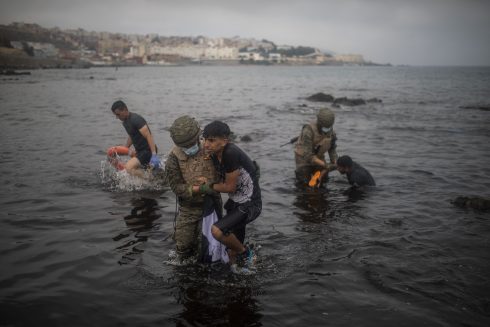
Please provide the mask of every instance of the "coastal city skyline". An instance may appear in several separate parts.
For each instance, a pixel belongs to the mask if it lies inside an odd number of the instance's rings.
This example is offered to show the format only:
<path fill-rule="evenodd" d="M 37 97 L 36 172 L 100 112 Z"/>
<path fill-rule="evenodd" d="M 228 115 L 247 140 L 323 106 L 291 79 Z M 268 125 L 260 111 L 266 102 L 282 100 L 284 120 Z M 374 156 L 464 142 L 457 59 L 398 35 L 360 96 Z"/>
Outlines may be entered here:
<path fill-rule="evenodd" d="M 131 34 L 156 34 L 163 36 L 226 38 L 236 37 L 272 40 L 279 45 L 306 46 L 320 49 L 322 52 L 338 54 L 361 54 L 367 62 L 415 65 L 490 65 L 490 42 L 487 32 L 490 28 L 490 21 L 487 17 L 490 7 L 490 1 L 476 0 L 464 1 L 452 0 L 444 1 L 438 0 L 414 1 L 407 3 L 395 0 L 383 0 L 365 1 L 357 0 L 335 1 L 269 1 L 265 3 L 253 0 L 245 2 L 212 0 L 204 2 L 192 0 L 180 2 L 151 0 L 141 1 L 105 1 L 101 3 L 89 0 L 81 3 L 75 1 L 47 0 L 33 2 L 22 0 L 14 2 L 0 0 L 0 24 L 6 25 L 16 22 L 38 24 L 46 28 L 75 29 L 79 28 L 90 31 Z"/>
<path fill-rule="evenodd" d="M 0 68 L 18 68 L 22 69 L 37 68 L 76 68 L 96 66 L 187 65 L 191 64 L 224 65 L 246 64 L 259 65 L 328 65 L 332 66 L 355 65 L 381 65 L 367 61 L 359 54 L 340 54 L 326 53 L 317 48 L 300 46 L 279 45 L 270 40 L 234 37 L 230 38 L 211 38 L 204 36 L 192 37 L 164 36 L 156 34 L 129 34 L 88 31 L 80 28 L 63 30 L 59 28 L 46 28 L 37 24 L 29 24 L 21 22 L 16 22 L 8 25 L 0 25 Z"/>

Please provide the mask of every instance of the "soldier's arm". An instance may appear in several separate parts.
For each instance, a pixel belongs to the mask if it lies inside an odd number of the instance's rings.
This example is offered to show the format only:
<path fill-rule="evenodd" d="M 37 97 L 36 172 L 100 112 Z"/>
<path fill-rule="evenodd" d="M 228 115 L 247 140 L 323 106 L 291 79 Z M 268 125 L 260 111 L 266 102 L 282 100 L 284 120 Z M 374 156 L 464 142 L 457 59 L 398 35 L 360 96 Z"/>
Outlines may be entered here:
<path fill-rule="evenodd" d="M 176 156 L 172 154 L 170 154 L 167 159 L 165 165 L 165 173 L 171 190 L 175 193 L 178 198 L 185 200 L 190 200 L 192 197 L 192 185 L 186 184 L 179 167 L 178 160 Z"/>

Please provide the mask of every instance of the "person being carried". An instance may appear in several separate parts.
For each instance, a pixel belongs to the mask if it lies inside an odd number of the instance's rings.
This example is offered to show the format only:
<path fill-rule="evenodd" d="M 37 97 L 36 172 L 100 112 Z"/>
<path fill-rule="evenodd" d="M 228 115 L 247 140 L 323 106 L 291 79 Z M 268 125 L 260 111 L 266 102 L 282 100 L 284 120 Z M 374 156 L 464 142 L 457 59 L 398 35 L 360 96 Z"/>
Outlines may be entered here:
<path fill-rule="evenodd" d="M 138 168 L 145 168 L 149 165 L 155 169 L 160 168 L 160 161 L 157 154 L 157 149 L 152 134 L 148 125 L 144 118 L 137 114 L 129 111 L 126 105 L 123 101 L 119 100 L 114 102 L 111 108 L 112 112 L 118 119 L 122 121 L 128 135 L 128 138 L 126 142 L 126 147 L 130 148 L 133 144 L 136 154 L 125 164 L 125 168 L 128 173 L 143 178 L 145 174 Z"/>
<path fill-rule="evenodd" d="M 229 140 L 231 132 L 229 127 L 226 123 L 219 121 L 213 121 L 204 128 L 203 133 L 205 150 L 209 152 L 220 177 L 220 182 L 214 183 L 202 178 L 201 191 L 205 192 L 209 189 L 219 192 L 228 193 L 229 198 L 225 205 L 226 214 L 223 218 L 213 225 L 211 230 L 213 237 L 219 241 L 227 247 L 232 268 L 241 267 L 250 268 L 255 261 L 256 257 L 254 250 L 244 244 L 246 226 L 260 215 L 262 208 L 261 192 L 259 184 L 260 171 L 256 162 L 251 160 L 245 152 Z"/>
<path fill-rule="evenodd" d="M 323 108 L 318 111 L 317 120 L 303 126 L 301 133 L 295 146 L 295 156 L 296 168 L 295 173 L 298 184 L 302 187 L 307 185 L 319 187 L 326 181 L 329 172 L 336 169 L 335 165 L 337 160 L 336 145 L 337 138 L 333 128 L 335 117 L 333 112 L 327 108 Z M 328 151 L 329 161 L 327 162 L 325 155 Z"/>
<path fill-rule="evenodd" d="M 348 181 L 353 187 L 372 186 L 376 185 L 374 180 L 369 171 L 357 163 L 352 160 L 350 156 L 345 155 L 337 158 L 337 170 L 342 174 L 346 174 Z"/>
<path fill-rule="evenodd" d="M 176 219 L 174 238 L 176 245 L 176 250 L 179 261 L 197 257 L 200 253 L 200 241 L 202 236 L 201 227 L 205 199 L 205 195 L 210 195 L 220 215 L 221 211 L 221 197 L 219 193 L 208 190 L 202 191 L 200 185 L 203 178 L 210 181 L 216 181 L 218 176 L 212 161 L 209 157 L 205 155 L 203 147 L 199 139 L 201 132 L 198 122 L 192 117 L 185 115 L 176 119 L 170 128 L 170 134 L 175 145 L 166 159 L 165 172 L 166 178 L 171 189 L 176 195 L 179 207 L 178 215 Z"/>

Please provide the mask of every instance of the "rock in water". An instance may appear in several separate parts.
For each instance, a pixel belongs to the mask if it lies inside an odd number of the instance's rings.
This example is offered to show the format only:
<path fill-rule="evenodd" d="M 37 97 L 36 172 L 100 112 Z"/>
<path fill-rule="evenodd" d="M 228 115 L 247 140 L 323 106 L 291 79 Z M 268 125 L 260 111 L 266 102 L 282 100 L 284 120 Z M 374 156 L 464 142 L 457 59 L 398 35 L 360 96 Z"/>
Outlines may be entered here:
<path fill-rule="evenodd" d="M 307 100 L 317 102 L 332 102 L 334 101 L 334 97 L 331 95 L 320 92 L 321 93 L 317 93 L 306 98 Z"/>
<path fill-rule="evenodd" d="M 240 140 L 243 142 L 251 142 L 252 140 L 251 136 L 247 135 L 243 135 L 245 136 L 242 136 Z"/>
<path fill-rule="evenodd" d="M 461 196 L 456 198 L 451 202 L 451 203 L 456 206 L 464 208 L 472 208 L 478 210 L 484 211 L 490 209 L 490 199 L 486 198 L 478 197 L 469 197 Z"/>
<path fill-rule="evenodd" d="M 333 103 L 335 105 L 355 106 L 361 105 L 365 105 L 366 103 L 367 102 L 363 99 L 359 98 L 354 99 L 350 99 L 345 97 L 340 97 L 342 98 L 336 98 Z"/>

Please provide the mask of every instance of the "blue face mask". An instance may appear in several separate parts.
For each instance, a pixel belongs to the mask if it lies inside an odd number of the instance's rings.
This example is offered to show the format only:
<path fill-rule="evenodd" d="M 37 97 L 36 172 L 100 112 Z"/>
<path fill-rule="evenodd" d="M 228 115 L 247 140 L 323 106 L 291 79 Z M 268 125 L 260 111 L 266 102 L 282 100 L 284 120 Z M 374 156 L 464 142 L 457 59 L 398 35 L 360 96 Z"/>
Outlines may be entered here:
<path fill-rule="evenodd" d="M 193 156 L 199 152 L 199 144 L 197 143 L 191 147 L 187 148 L 182 148 L 183 152 L 188 156 Z"/>
<path fill-rule="evenodd" d="M 322 126 L 321 131 L 323 134 L 328 134 L 332 129 L 332 127 L 328 128 L 327 127 L 323 127 Z"/>

